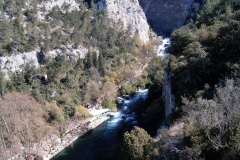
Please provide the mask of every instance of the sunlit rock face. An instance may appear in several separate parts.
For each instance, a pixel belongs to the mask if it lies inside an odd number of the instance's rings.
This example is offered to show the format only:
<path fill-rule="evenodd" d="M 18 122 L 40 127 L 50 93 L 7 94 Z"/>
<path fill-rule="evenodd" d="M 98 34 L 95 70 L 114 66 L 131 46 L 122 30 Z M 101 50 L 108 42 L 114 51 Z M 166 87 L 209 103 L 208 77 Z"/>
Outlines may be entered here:
<path fill-rule="evenodd" d="M 138 0 L 100 0 L 95 4 L 96 8 L 100 10 L 105 9 L 107 10 L 109 18 L 113 19 L 115 23 L 122 22 L 123 24 L 123 28 L 126 30 L 130 30 L 132 36 L 136 34 L 139 35 L 140 39 L 145 43 L 149 41 L 149 26 L 143 10 L 139 4 Z"/>
<path fill-rule="evenodd" d="M 196 16 L 196 14 L 200 7 L 202 0 L 139 0 L 139 2 L 143 9 L 150 25 L 152 26 L 154 30 L 160 33 L 162 32 L 163 33 L 168 34 L 172 32 L 173 30 L 182 26 L 192 18 L 194 19 Z"/>

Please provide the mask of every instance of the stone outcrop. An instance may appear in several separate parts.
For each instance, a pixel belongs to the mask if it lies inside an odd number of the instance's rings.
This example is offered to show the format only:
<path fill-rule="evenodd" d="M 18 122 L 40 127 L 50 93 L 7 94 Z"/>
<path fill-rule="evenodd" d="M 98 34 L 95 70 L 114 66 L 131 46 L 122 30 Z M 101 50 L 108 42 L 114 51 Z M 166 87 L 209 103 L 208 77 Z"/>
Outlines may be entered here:
<path fill-rule="evenodd" d="M 159 33 L 163 32 L 163 33 L 167 34 L 171 33 L 174 29 L 179 28 L 189 21 L 190 19 L 195 17 L 198 10 L 199 10 L 202 0 L 139 0 L 139 2 L 143 9 L 150 25 L 154 28 L 153 29 Z"/>
<path fill-rule="evenodd" d="M 33 66 L 38 69 L 40 60 L 39 58 L 40 52 L 39 50 L 35 50 L 35 51 L 20 53 L 14 54 L 10 56 L 8 56 L 0 57 L 0 68 L 5 74 L 5 79 L 9 79 L 8 72 L 22 71 L 26 66 Z M 51 50 L 46 53 L 44 53 L 44 56 L 51 58 L 54 58 L 58 56 L 59 55 L 66 55 L 66 58 L 71 61 L 77 61 L 80 57 L 80 59 L 84 59 L 88 51 L 89 50 L 80 45 L 76 46 L 77 45 L 64 45 L 66 46 L 61 46 L 57 49 Z M 98 50 L 94 49 L 95 48 L 91 48 L 89 49 L 96 51 L 98 54 Z"/>
<path fill-rule="evenodd" d="M 115 23 L 118 23 L 120 20 L 123 24 L 124 30 L 131 29 L 131 35 L 137 34 L 144 43 L 145 43 L 150 40 L 149 39 L 149 26 L 147 22 L 147 20 L 143 11 L 140 5 L 139 4 L 138 0 L 100 0 L 99 2 L 95 4 L 96 8 L 100 10 L 106 9 L 108 13 L 109 18 L 113 19 Z"/>
<path fill-rule="evenodd" d="M 0 68 L 5 74 L 5 79 L 9 79 L 9 77 L 7 73 L 8 72 L 22 71 L 23 70 L 25 66 L 29 65 L 31 66 L 35 66 L 37 69 L 39 66 L 37 56 L 37 52 L 35 51 L 31 51 L 33 52 L 22 53 L 18 53 L 20 54 L 14 55 L 14 54 L 10 56 L 0 57 Z"/>
<path fill-rule="evenodd" d="M 68 8 L 69 11 L 75 10 L 79 10 L 79 7 L 75 0 L 50 0 L 48 1 L 44 1 L 39 5 L 44 6 L 45 6 L 46 11 L 47 10 L 51 10 L 54 6 L 58 6 L 59 8 L 64 7 L 65 4 L 66 8 Z M 64 13 L 64 10 L 63 11 Z"/>

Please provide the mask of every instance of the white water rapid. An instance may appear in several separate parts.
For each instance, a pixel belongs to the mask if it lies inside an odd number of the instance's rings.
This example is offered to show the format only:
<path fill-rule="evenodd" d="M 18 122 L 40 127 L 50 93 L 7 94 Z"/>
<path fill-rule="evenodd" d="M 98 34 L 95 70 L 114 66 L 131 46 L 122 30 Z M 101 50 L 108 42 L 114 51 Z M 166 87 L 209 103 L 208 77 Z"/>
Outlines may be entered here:
<path fill-rule="evenodd" d="M 157 52 L 157 56 L 165 57 L 166 53 L 166 49 L 171 45 L 171 39 L 169 38 L 164 38 L 161 45 L 159 45 Z"/>
<path fill-rule="evenodd" d="M 174 107 L 174 101 L 175 99 L 173 95 L 172 96 L 171 87 L 171 83 L 169 75 L 166 69 L 164 76 L 164 80 L 163 89 L 162 93 L 165 98 L 165 109 L 166 117 L 170 115 L 171 114 Z M 170 46 L 171 42 L 171 39 L 169 38 L 164 38 L 163 41 L 164 42 L 160 45 L 159 46 L 157 52 L 157 56 L 160 56 L 164 58 L 165 57 L 167 53 L 166 54 L 166 49 Z"/>

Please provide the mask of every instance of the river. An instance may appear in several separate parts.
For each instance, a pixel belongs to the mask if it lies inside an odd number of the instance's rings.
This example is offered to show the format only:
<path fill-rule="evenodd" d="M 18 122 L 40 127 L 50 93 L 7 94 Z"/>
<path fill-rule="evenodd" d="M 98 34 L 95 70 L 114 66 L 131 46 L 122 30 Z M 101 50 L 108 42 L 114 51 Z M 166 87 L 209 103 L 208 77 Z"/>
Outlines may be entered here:
<path fill-rule="evenodd" d="M 131 106 L 139 103 L 135 103 L 141 100 L 141 101 L 146 99 L 148 95 L 148 89 L 143 90 L 139 89 L 134 96 L 129 99 L 124 99 L 123 103 L 118 106 L 118 111 L 109 119 L 85 135 L 77 139 L 76 141 L 54 157 L 53 156 L 52 160 L 86 160 L 84 159 L 91 160 L 108 160 L 117 159 L 117 155 L 111 155 L 111 151 L 119 142 L 125 131 L 132 130 L 133 126 L 138 125 L 137 118 L 135 112 L 131 111 Z M 171 92 L 171 85 L 169 77 L 167 71 L 164 76 L 163 94 L 165 97 L 165 103 L 166 117 L 171 114 L 172 110 L 174 106 L 174 98 Z M 164 38 L 162 44 L 158 47 L 157 52 L 157 56 L 166 57 L 166 50 L 170 45 L 170 38 Z M 115 152 L 119 154 L 119 151 Z"/>
<path fill-rule="evenodd" d="M 111 149 L 119 140 L 122 136 L 125 131 L 131 130 L 134 126 L 138 124 L 135 113 L 131 111 L 131 105 L 134 105 L 137 101 L 146 99 L 148 94 L 148 89 L 144 90 L 140 90 L 136 92 L 135 96 L 128 99 L 124 99 L 123 103 L 118 106 L 119 111 L 114 114 L 114 116 L 109 119 L 96 128 L 86 134 L 78 139 L 72 144 L 65 149 L 54 157 L 53 156 L 52 160 L 109 160 L 114 158 L 109 155 Z"/>

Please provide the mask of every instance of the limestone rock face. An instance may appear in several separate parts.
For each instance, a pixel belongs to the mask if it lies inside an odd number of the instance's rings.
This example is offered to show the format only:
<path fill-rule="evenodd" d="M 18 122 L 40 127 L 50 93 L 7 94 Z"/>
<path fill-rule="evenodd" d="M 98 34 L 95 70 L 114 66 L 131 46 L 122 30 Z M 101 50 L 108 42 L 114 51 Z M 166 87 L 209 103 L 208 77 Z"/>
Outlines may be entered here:
<path fill-rule="evenodd" d="M 157 32 L 170 33 L 171 33 L 174 29 L 179 28 L 196 15 L 196 13 L 199 9 L 202 0 L 139 0 L 139 2 L 143 9 L 145 13 L 149 23 Z"/>
<path fill-rule="evenodd" d="M 22 71 L 25 67 L 26 66 L 33 66 L 36 68 L 40 67 L 39 66 L 39 57 L 40 51 L 38 50 L 33 50 L 35 51 L 21 53 L 17 53 L 10 56 L 6 56 L 0 57 L 0 70 L 5 73 L 5 79 L 9 80 L 8 72 Z M 77 46 L 73 45 L 68 45 L 64 46 L 61 46 L 57 49 L 55 49 L 51 50 L 44 54 L 46 57 L 50 58 L 54 58 L 58 56 L 59 55 L 66 55 L 67 60 L 73 61 L 77 61 L 80 57 L 80 59 L 84 59 L 86 54 L 88 53 L 88 49 L 80 45 Z M 99 51 L 93 48 L 89 48 L 92 50 L 98 53 Z M 64 53 L 63 51 L 64 48 Z"/>
<path fill-rule="evenodd" d="M 23 67 L 28 65 L 32 66 L 35 66 L 37 68 L 39 67 L 38 62 L 36 51 L 31 51 L 33 52 L 21 53 L 20 53 L 16 55 L 7 56 L 3 57 L 0 57 L 0 68 L 5 74 L 5 79 L 9 79 L 9 77 L 7 73 L 8 72 L 22 71 L 25 68 Z"/>
<path fill-rule="evenodd" d="M 54 6 L 59 6 L 60 9 L 65 3 L 65 5 L 69 5 L 68 8 L 69 11 L 75 10 L 79 10 L 78 4 L 77 4 L 75 0 L 51 0 L 47 1 L 43 1 L 40 5 L 41 6 L 45 6 L 45 9 L 49 11 L 50 9 L 51 11 Z"/>
<path fill-rule="evenodd" d="M 143 11 L 140 5 L 139 4 L 138 0 L 100 0 L 95 6 L 97 7 L 96 8 L 100 10 L 105 9 L 107 10 L 109 18 L 113 19 L 116 24 L 117 22 L 122 21 L 124 29 L 127 30 L 127 29 L 131 29 L 131 33 L 132 35 L 136 34 L 139 35 L 140 39 L 145 43 L 150 40 L 149 39 L 149 26 L 147 22 L 147 20 Z"/>

